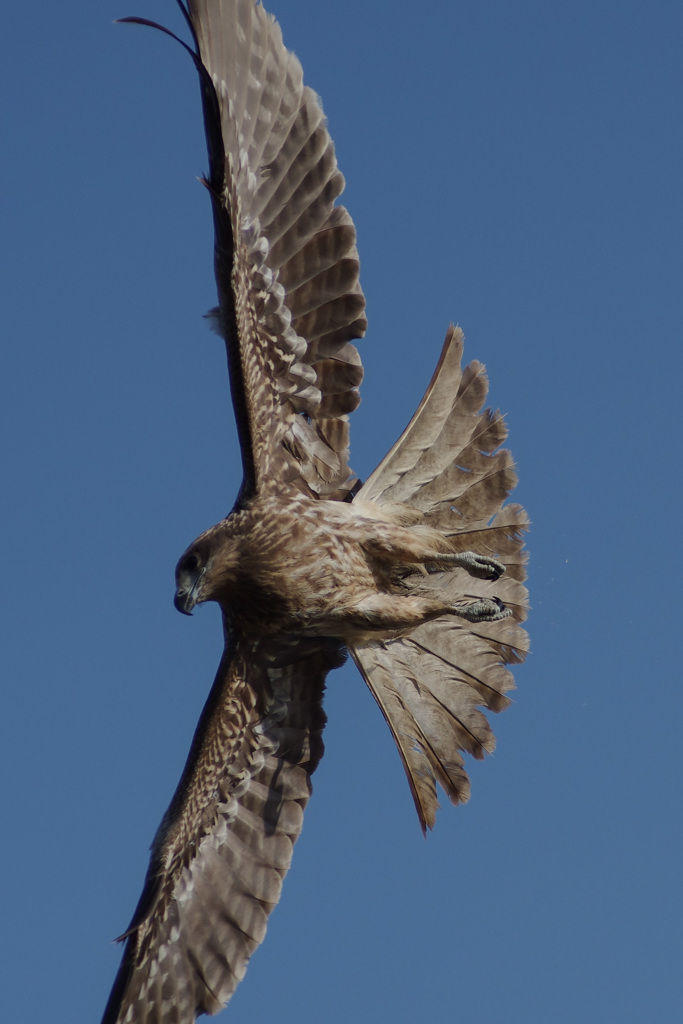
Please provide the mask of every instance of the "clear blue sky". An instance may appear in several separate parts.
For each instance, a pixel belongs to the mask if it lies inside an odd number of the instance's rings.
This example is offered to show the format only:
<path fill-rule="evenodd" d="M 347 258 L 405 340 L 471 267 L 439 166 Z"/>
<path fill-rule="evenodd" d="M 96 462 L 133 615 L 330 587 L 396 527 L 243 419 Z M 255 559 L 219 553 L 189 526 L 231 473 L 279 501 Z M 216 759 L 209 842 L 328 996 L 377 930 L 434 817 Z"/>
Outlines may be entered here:
<path fill-rule="evenodd" d="M 467 354 L 488 364 L 492 402 L 507 413 L 521 480 L 517 495 L 531 511 L 532 658 L 517 673 L 516 704 L 496 721 L 496 756 L 472 767 L 473 798 L 466 808 L 443 807 L 434 833 L 424 842 L 390 733 L 351 667 L 329 677 L 327 747 L 280 907 L 224 1019 L 245 1024 L 452 1021 L 498 1024 L 671 1023 L 681 1020 L 681 753 L 680 592 L 681 430 L 683 6 L 675 0 L 456 0 L 418 4 L 385 0 L 271 0 L 270 5 L 325 105 L 358 232 L 370 327 L 362 348 L 367 374 L 352 436 L 353 468 L 366 476 L 406 424 L 429 378 L 449 320 L 464 326 Z M 109 941 L 126 927 L 138 896 L 154 831 L 176 783 L 222 648 L 217 610 L 209 605 L 187 620 L 172 608 L 174 562 L 189 540 L 229 510 L 240 480 L 222 348 L 200 317 L 214 302 L 210 203 L 195 179 L 206 167 L 198 90 L 191 63 L 170 39 L 112 22 L 117 15 L 140 14 L 182 27 L 171 0 L 30 1 L 2 12 L 2 366 L 4 575 L 2 625 L 2 1016 L 10 1022 L 85 1024 L 98 1021 L 120 957 Z"/>

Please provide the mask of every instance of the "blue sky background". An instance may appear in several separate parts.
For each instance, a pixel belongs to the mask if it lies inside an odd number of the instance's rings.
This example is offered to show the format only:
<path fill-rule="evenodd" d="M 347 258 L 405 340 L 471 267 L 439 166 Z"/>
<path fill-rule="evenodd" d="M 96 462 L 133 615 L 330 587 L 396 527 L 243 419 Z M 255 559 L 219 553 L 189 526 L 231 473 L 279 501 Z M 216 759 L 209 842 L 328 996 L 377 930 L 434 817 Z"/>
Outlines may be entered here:
<path fill-rule="evenodd" d="M 435 832 L 424 842 L 389 731 L 352 666 L 329 678 L 327 746 L 281 905 L 224 1019 L 242 1024 L 455 1021 L 501 1024 L 678 1022 L 681 1012 L 681 428 L 683 6 L 674 0 L 456 0 L 418 4 L 390 0 L 270 0 L 286 38 L 324 102 L 357 227 L 370 326 L 362 351 L 366 368 L 363 403 L 353 422 L 353 466 L 365 477 L 406 425 L 431 374 L 449 320 L 464 326 L 467 356 L 488 364 L 492 403 L 507 412 L 523 501 L 531 515 L 532 658 L 517 673 L 516 703 L 494 723 L 500 744 L 494 757 L 472 767 L 473 799 L 464 809 L 442 808 Z M 4 9 L 0 63 L 3 143 L 1 148 L 3 552 L 2 810 L 0 963 L 3 1019 L 51 1024 L 98 1021 L 120 957 L 110 940 L 126 927 L 141 888 L 149 844 L 178 778 L 222 649 L 218 611 L 206 605 L 190 622 L 172 608 L 174 562 L 190 539 L 228 512 L 239 484 L 239 465 L 221 345 L 200 317 L 214 302 L 210 203 L 195 179 L 206 167 L 198 88 L 191 63 L 168 38 L 112 23 L 116 16 L 139 14 L 182 26 L 171 0 L 30 1 Z"/>

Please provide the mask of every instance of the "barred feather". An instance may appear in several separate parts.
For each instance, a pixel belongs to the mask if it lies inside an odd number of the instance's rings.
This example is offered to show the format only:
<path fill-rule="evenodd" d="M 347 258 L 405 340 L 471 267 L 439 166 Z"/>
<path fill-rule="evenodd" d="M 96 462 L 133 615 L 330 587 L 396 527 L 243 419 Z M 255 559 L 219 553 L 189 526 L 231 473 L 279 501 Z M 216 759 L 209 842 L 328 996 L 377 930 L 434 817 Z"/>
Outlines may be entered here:
<path fill-rule="evenodd" d="M 518 505 L 501 506 L 516 482 L 511 453 L 498 447 L 507 435 L 501 414 L 482 409 L 488 388 L 483 366 L 475 362 L 461 370 L 463 339 L 461 330 L 450 327 L 433 379 L 408 427 L 356 496 L 386 507 L 398 502 L 422 512 L 419 522 L 431 525 L 448 537 L 454 551 L 474 550 L 495 558 L 506 566 L 506 574 L 494 583 L 470 578 L 463 570 L 405 577 L 404 584 L 425 593 L 459 595 L 469 601 L 482 597 L 498 597 L 512 613 L 512 618 L 476 625 L 447 616 L 426 623 L 398 638 L 350 646 L 350 651 L 390 726 L 403 762 L 423 829 L 434 825 L 438 805 L 436 789 L 437 781 L 454 804 L 469 799 L 469 782 L 460 750 L 480 759 L 496 745 L 493 734 L 478 706 L 497 712 L 507 706 L 506 692 L 515 686 L 506 664 L 523 660 L 528 648 L 526 635 L 519 625 L 526 617 L 527 604 L 523 534 L 529 524 L 525 511 Z"/>
<path fill-rule="evenodd" d="M 188 762 L 171 805 L 155 838 L 145 887 L 126 937 L 126 949 L 102 1024 L 192 1024 L 199 1013 L 216 1013 L 227 1001 L 244 974 L 250 956 L 265 935 L 268 915 L 277 903 L 310 793 L 310 777 L 323 753 L 321 734 L 325 720 L 321 705 L 325 675 L 341 662 L 338 645 L 323 640 L 315 641 L 227 648 L 198 727 Z"/>
<path fill-rule="evenodd" d="M 189 10 L 203 64 L 210 77 L 218 103 L 204 103 L 208 138 L 222 138 L 222 152 L 213 158 L 210 177 L 216 227 L 216 273 L 220 305 L 217 322 L 227 346 L 245 469 L 244 497 L 253 489 L 282 488 L 286 483 L 314 495 L 343 497 L 354 481 L 348 465 L 348 413 L 357 406 L 362 367 L 351 340 L 363 336 L 366 326 L 353 224 L 345 208 L 334 205 L 344 185 L 317 95 L 304 85 L 298 58 L 285 49 L 277 22 L 252 0 L 190 0 Z"/>

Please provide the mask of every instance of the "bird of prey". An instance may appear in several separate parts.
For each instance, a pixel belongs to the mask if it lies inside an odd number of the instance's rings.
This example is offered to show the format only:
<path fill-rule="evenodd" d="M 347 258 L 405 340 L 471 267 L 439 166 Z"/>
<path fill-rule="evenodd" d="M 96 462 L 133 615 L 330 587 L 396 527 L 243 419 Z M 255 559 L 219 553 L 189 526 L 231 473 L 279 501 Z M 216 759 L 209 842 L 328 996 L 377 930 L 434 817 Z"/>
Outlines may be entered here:
<path fill-rule="evenodd" d="M 198 1015 L 216 1013 L 228 1002 L 265 932 L 268 915 L 278 901 L 323 747 L 325 675 L 350 655 L 370 688 L 397 743 L 423 831 L 435 824 L 437 782 L 454 805 L 470 795 L 462 752 L 481 758 L 494 747 L 493 735 L 481 708 L 500 711 L 514 682 L 506 665 L 523 659 L 526 650 L 523 534 L 528 522 L 521 506 L 504 503 L 516 481 L 502 416 L 483 407 L 488 388 L 483 366 L 475 361 L 461 370 L 462 333 L 451 326 L 424 399 L 401 437 L 362 486 L 348 467 L 348 415 L 358 405 L 362 366 L 354 344 L 366 330 L 354 225 L 345 208 L 335 203 L 344 186 L 318 97 L 303 81 L 299 60 L 285 48 L 275 19 L 251 0 L 177 0 L 193 37 L 189 49 L 199 73 L 208 151 L 207 187 L 213 212 L 218 306 L 210 315 L 225 343 L 243 467 L 243 481 L 231 514 L 191 543 L 177 564 L 175 606 L 188 615 L 199 602 L 217 601 L 222 610 L 226 646 L 176 792 L 156 834 L 142 895 L 125 936 L 125 949 L 102 1024 L 191 1024 Z"/>

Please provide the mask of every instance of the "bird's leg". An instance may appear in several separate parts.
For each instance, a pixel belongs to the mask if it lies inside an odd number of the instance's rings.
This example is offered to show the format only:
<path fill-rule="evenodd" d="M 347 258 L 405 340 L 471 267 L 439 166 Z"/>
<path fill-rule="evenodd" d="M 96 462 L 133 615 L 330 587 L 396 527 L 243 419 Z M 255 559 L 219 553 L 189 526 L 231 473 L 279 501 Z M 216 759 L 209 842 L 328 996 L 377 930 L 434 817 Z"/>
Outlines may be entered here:
<path fill-rule="evenodd" d="M 459 606 L 437 598 L 400 596 L 385 594 L 374 594 L 363 599 L 351 607 L 337 609 L 336 614 L 346 623 L 366 628 L 383 629 L 402 629 L 414 627 L 445 614 L 452 614 L 473 622 L 489 622 L 508 617 L 512 613 L 497 598 L 482 598 L 468 604 Z"/>
<path fill-rule="evenodd" d="M 378 628 L 399 629 L 415 626 L 446 613 L 451 609 L 446 602 L 436 598 L 398 596 L 386 594 L 374 594 L 363 599 L 355 605 L 345 617 L 362 625 Z"/>
<path fill-rule="evenodd" d="M 398 526 L 388 526 L 366 540 L 364 544 L 372 553 L 381 558 L 402 562 L 427 564 L 432 563 L 441 564 L 451 567 L 463 567 L 471 576 L 481 579 L 495 581 L 505 572 L 505 565 L 491 557 L 468 551 L 455 553 L 451 551 L 439 549 L 449 543 L 435 529 L 418 527 L 413 530 Z"/>

